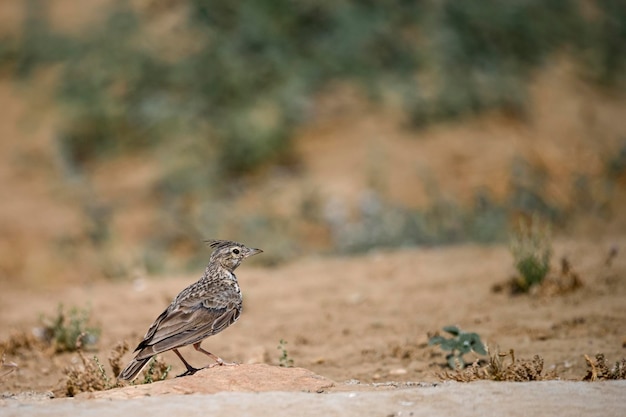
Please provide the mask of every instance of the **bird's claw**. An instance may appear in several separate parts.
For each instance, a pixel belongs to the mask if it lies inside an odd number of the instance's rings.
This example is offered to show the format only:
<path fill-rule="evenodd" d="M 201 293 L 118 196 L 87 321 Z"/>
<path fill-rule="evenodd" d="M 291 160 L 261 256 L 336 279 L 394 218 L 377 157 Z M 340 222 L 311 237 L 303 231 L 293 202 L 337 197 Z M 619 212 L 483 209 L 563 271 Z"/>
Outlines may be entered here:
<path fill-rule="evenodd" d="M 189 367 L 191 368 L 187 368 L 187 370 L 183 373 L 179 375 L 176 376 L 177 378 L 192 375 L 196 373 L 196 372 L 200 370 L 200 369 Z"/>
<path fill-rule="evenodd" d="M 209 365 L 205 368 L 212 368 L 216 366 L 238 366 L 239 364 L 240 363 L 232 362 L 227 362 L 223 361 L 220 357 L 220 359 L 216 361 L 216 363 Z"/>

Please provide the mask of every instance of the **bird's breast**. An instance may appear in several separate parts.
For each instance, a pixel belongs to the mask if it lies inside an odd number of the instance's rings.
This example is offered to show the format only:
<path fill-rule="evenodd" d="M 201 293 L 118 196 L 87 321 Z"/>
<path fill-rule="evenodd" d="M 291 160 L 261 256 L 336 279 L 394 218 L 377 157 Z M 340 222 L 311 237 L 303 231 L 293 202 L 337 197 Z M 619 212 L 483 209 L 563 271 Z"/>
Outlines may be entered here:
<path fill-rule="evenodd" d="M 241 290 L 236 277 L 235 275 L 231 273 L 229 279 L 226 280 L 227 284 L 233 287 L 238 294 L 241 294 Z"/>

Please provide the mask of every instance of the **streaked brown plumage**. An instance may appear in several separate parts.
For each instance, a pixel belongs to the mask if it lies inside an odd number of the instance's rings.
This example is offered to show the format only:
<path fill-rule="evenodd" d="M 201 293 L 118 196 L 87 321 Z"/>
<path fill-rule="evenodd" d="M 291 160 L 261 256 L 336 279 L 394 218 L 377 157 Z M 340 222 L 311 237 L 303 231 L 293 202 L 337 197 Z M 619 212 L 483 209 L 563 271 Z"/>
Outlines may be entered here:
<path fill-rule="evenodd" d="M 149 328 L 143 340 L 136 348 L 136 356 L 120 374 L 118 378 L 122 380 L 133 380 L 154 355 L 171 349 L 181 359 L 188 370 L 183 375 L 193 374 L 198 370 L 190 365 L 181 355 L 178 348 L 191 344 L 197 350 L 209 356 L 217 362 L 210 366 L 226 364 L 222 359 L 200 347 L 202 340 L 223 330 L 238 319 L 242 310 L 242 296 L 234 271 L 245 258 L 263 252 L 259 249 L 249 248 L 240 243 L 222 240 L 211 240 L 206 242 L 214 249 L 203 275 L 199 280 L 179 293 L 168 307 Z"/>

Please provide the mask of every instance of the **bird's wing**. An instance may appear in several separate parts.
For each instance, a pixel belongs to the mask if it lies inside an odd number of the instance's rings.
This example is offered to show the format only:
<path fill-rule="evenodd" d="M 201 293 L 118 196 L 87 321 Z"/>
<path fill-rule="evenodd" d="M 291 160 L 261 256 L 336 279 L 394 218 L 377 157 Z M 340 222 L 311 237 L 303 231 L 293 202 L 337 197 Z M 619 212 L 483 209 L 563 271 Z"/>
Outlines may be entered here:
<path fill-rule="evenodd" d="M 223 291 L 216 297 L 186 300 L 173 308 L 169 308 L 160 315 L 148 331 L 145 338 L 137 348 L 142 351 L 137 355 L 137 359 L 149 356 L 175 348 L 198 342 L 205 338 L 221 331 L 237 320 L 241 313 L 241 307 L 239 295 L 233 288 L 232 292 L 228 290 Z"/>

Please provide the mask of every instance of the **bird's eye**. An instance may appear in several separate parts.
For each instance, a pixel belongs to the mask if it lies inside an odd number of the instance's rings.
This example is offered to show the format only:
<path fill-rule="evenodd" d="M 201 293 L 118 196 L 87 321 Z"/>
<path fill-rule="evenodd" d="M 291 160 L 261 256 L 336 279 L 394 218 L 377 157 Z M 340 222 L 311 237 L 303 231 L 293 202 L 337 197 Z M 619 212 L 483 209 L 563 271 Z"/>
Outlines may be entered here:
<path fill-rule="evenodd" d="M 236 248 L 235 248 L 231 251 L 235 254 L 239 254 L 240 252 L 240 250 Z"/>

